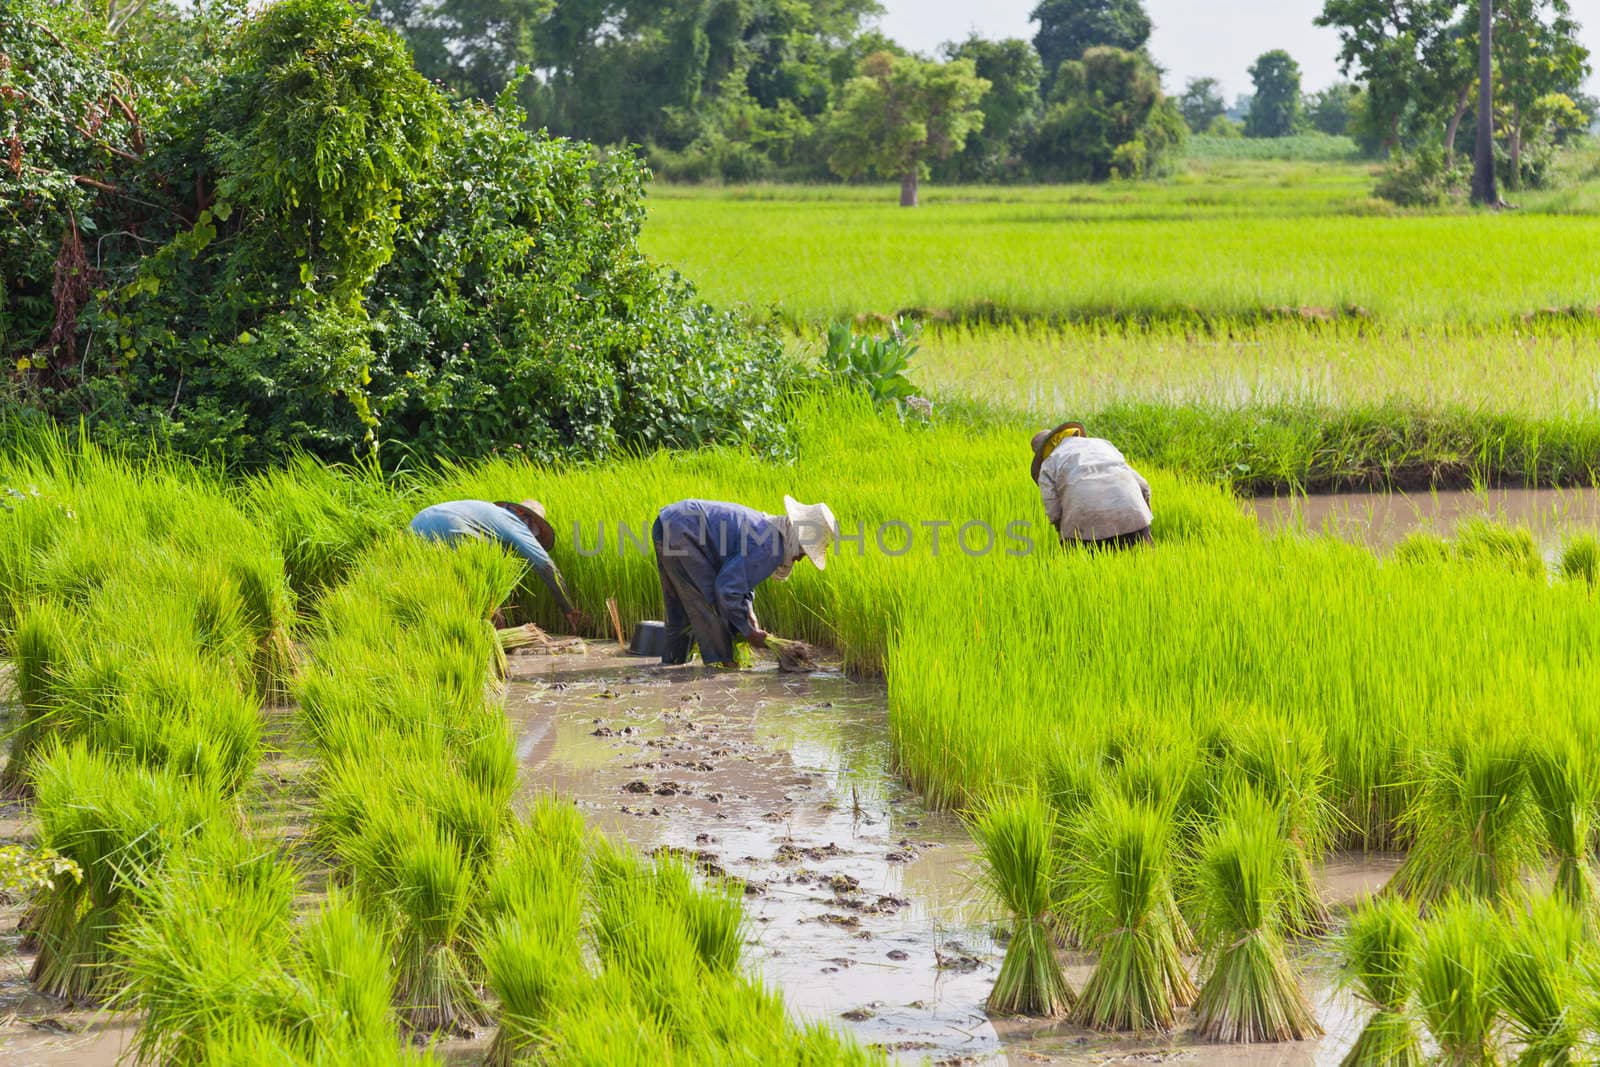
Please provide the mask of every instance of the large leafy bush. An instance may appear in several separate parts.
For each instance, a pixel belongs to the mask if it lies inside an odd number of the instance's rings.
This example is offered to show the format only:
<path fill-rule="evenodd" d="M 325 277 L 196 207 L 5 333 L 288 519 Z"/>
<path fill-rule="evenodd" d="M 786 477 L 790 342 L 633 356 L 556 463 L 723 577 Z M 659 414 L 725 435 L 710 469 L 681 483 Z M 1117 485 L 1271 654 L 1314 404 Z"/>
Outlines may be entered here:
<path fill-rule="evenodd" d="M 453 105 L 414 71 L 402 42 L 345 0 L 286 0 L 237 25 L 189 85 L 162 80 L 143 94 L 115 57 L 60 29 L 62 7 L 19 4 L 16 24 L 27 47 L 0 68 L 0 96 L 24 157 L 10 169 L 31 220 L 26 232 L 8 234 L 1 270 L 18 299 L 0 309 L 4 342 L 18 367 L 13 401 L 67 420 L 82 418 L 102 435 L 164 440 L 183 450 L 255 465 L 300 450 L 335 459 L 374 452 L 392 463 L 413 454 L 466 456 L 516 446 L 544 458 L 745 438 L 774 426 L 782 363 L 779 345 L 703 305 L 681 278 L 648 262 L 637 247 L 646 171 L 630 157 L 598 158 L 589 146 L 527 133 L 514 106 Z M 47 107 L 34 105 L 33 85 L 67 85 Z M 82 235 L 100 232 L 90 255 Z"/>

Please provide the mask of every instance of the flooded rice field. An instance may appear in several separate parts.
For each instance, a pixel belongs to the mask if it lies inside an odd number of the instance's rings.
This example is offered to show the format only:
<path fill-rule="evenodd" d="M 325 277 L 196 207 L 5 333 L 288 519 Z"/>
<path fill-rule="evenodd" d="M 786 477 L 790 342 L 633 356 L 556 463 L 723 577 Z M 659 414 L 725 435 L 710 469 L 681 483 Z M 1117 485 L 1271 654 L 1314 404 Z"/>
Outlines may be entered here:
<path fill-rule="evenodd" d="M 1359 1007 L 1330 981 L 1331 961 L 1314 952 L 1299 960 L 1328 1038 L 1279 1046 L 1214 1046 L 1189 1041 L 1181 1032 L 1169 1040 L 1116 1039 L 1060 1023 L 989 1017 L 983 1008 L 1005 947 L 997 943 L 995 918 L 977 893 L 970 841 L 954 815 L 930 812 L 895 779 L 890 762 L 884 687 L 826 671 L 808 676 L 782 675 L 769 666 L 739 673 L 660 665 L 619 653 L 614 646 L 590 645 L 582 654 L 513 656 L 508 711 L 517 725 L 525 781 L 574 798 L 594 826 L 623 835 L 646 852 L 665 847 L 691 853 L 706 873 L 731 875 L 745 883 L 751 961 L 805 1020 L 829 1020 L 908 1062 L 1083 1063 L 1180 1061 L 1209 1064 L 1309 1065 L 1337 1063 L 1360 1029 Z M 1347 904 L 1381 886 L 1396 865 L 1392 860 L 1352 857 L 1329 864 L 1323 884 L 1332 901 Z M 1079 988 L 1090 974 L 1089 958 L 1070 958 L 1068 979 Z"/>
<path fill-rule="evenodd" d="M 1464 521 L 1479 518 L 1530 529 L 1547 554 L 1558 552 L 1567 535 L 1578 530 L 1600 531 L 1600 489 L 1496 489 L 1481 491 L 1457 490 L 1428 493 L 1342 493 L 1252 498 L 1249 504 L 1264 529 L 1300 529 L 1310 533 L 1328 533 L 1384 552 L 1414 531 L 1421 530 L 1448 537 Z"/>

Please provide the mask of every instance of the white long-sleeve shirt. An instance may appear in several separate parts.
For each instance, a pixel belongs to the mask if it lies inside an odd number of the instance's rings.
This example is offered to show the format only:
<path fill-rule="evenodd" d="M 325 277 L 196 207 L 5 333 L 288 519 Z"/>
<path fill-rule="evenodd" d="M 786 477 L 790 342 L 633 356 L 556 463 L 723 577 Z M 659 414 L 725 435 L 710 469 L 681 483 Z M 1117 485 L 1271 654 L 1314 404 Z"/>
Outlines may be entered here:
<path fill-rule="evenodd" d="M 1039 487 L 1046 515 L 1065 540 L 1093 541 L 1132 533 L 1151 525 L 1150 486 L 1111 443 L 1102 439 L 1073 437 L 1063 440 L 1040 467 Z"/>

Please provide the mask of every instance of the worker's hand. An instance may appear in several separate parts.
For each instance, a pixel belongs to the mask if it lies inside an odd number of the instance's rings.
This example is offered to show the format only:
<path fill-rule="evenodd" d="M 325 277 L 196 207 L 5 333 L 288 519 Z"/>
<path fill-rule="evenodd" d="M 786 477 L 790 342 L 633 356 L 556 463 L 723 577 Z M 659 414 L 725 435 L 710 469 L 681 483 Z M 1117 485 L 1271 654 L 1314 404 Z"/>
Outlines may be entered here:
<path fill-rule="evenodd" d="M 757 628 L 752 628 L 747 636 L 747 641 L 752 647 L 763 649 L 767 647 L 767 642 L 768 636 L 767 632 Z"/>
<path fill-rule="evenodd" d="M 565 618 L 570 629 L 575 633 L 582 632 L 588 625 L 590 621 L 588 616 L 579 609 L 574 609 L 565 613 Z"/>

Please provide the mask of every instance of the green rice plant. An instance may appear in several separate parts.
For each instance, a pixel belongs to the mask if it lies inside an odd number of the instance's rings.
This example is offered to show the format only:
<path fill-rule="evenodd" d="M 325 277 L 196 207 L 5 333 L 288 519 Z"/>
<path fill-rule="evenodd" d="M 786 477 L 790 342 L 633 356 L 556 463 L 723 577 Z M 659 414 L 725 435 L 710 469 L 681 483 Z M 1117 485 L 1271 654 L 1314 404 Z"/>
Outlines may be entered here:
<path fill-rule="evenodd" d="M 1414 842 L 1390 885 L 1415 901 L 1432 902 L 1456 892 L 1491 901 L 1506 898 L 1539 857 L 1540 818 L 1528 790 L 1528 765 L 1517 744 L 1492 736 L 1456 738 L 1424 764 L 1422 791 L 1403 821 Z"/>
<path fill-rule="evenodd" d="M 713 880 L 703 888 L 694 884 L 690 858 L 666 851 L 656 855 L 652 866 L 653 888 L 664 904 L 680 916 L 699 961 L 710 974 L 735 974 L 741 961 L 745 935 L 742 885 L 735 880 L 724 878 Z"/>
<path fill-rule="evenodd" d="M 499 1002 L 499 1026 L 483 1062 L 491 1067 L 509 1067 L 529 1053 L 559 1007 L 575 1001 L 584 972 L 579 941 L 579 912 L 556 905 L 496 919 L 485 936 L 482 952 L 488 983 Z"/>
<path fill-rule="evenodd" d="M 1341 1063 L 1341 1067 L 1422 1067 L 1424 1056 L 1411 1005 L 1416 989 L 1420 941 L 1417 916 L 1411 904 L 1394 896 L 1369 897 L 1353 915 L 1340 941 L 1344 980 L 1355 987 L 1358 995 L 1374 1011 Z"/>
<path fill-rule="evenodd" d="M 1289 843 L 1285 838 L 1280 806 L 1245 788 L 1227 800 L 1224 817 L 1204 834 L 1199 861 L 1200 939 L 1210 971 L 1194 1003 L 1193 1016 L 1201 1035 L 1214 1042 L 1246 1042 L 1300 1040 L 1322 1035 L 1304 993 L 1285 956 L 1282 933 L 1291 902 Z"/>
<path fill-rule="evenodd" d="M 1397 562 L 1412 564 L 1440 564 L 1448 562 L 1452 557 L 1452 548 L 1449 541 L 1436 533 L 1424 530 L 1410 532 L 1393 547 L 1392 556 Z"/>
<path fill-rule="evenodd" d="M 1555 861 L 1554 894 L 1592 927 L 1600 914 L 1600 888 L 1597 884 L 1593 857 L 1596 843 L 1593 822 L 1600 799 L 1600 777 L 1596 776 L 1594 764 L 1577 740 L 1570 736 L 1540 739 L 1531 743 L 1526 757 L 1528 780 L 1535 808 L 1543 822 L 1545 848 Z"/>
<path fill-rule="evenodd" d="M 134 1040 L 134 1055 L 142 1062 L 197 1062 L 211 1032 L 229 1023 L 276 1010 L 275 1000 L 285 992 L 281 972 L 290 946 L 292 908 L 297 887 L 294 873 L 266 843 L 240 836 L 213 836 L 173 854 L 159 877 L 136 891 L 129 919 L 116 938 L 122 976 L 117 1006 L 142 1014 Z"/>
<path fill-rule="evenodd" d="M 1072 1009 L 1075 1000 L 1057 958 L 1048 918 L 1059 883 L 1056 810 L 1036 787 L 996 798 L 982 810 L 968 816 L 967 827 L 979 845 L 980 881 L 991 898 L 1009 911 L 1014 926 L 1001 969 L 986 1004 L 991 1012 L 1052 1018 Z"/>
<path fill-rule="evenodd" d="M 391 958 L 391 945 L 383 929 L 369 920 L 348 896 L 335 888 L 312 917 L 299 930 L 287 960 L 287 996 L 269 1012 L 301 1055 L 331 1063 L 384 1063 L 399 1054 L 400 1037 L 393 1008 L 396 980 Z"/>
<path fill-rule="evenodd" d="M 1589 533 L 1582 533 L 1569 538 L 1562 550 L 1557 572 L 1565 579 L 1572 582 L 1582 581 L 1591 591 L 1600 579 L 1600 539 Z"/>
<path fill-rule="evenodd" d="M 1171 822 L 1160 809 L 1109 794 L 1090 815 L 1079 837 L 1079 864 L 1085 872 L 1075 907 L 1078 925 L 1099 957 L 1092 975 L 1080 993 L 1071 1017 L 1080 1024 L 1097 1030 L 1168 1031 L 1174 1026 L 1176 1007 L 1192 1002 L 1196 991 L 1179 954 L 1176 907 L 1170 886 Z"/>
<path fill-rule="evenodd" d="M 1218 728 L 1217 773 L 1212 785 L 1226 810 L 1242 786 L 1276 807 L 1286 848 L 1283 854 L 1286 877 L 1283 919 L 1289 932 L 1314 935 L 1327 927 L 1329 915 L 1317 885 L 1314 869 L 1332 848 L 1343 824 L 1338 810 L 1329 799 L 1332 777 L 1330 760 L 1319 731 L 1303 718 L 1282 716 L 1257 711 Z"/>
<path fill-rule="evenodd" d="M 1463 1066 L 1498 1063 L 1497 1037 L 1495 1027 L 1497 1012 L 1496 985 L 1500 954 L 1499 923 L 1493 910 L 1480 899 L 1453 894 L 1440 902 L 1422 928 L 1422 951 L 1418 965 L 1418 1005 L 1427 1029 L 1438 1048 L 1438 1063 Z"/>
<path fill-rule="evenodd" d="M 1457 557 L 1467 562 L 1502 567 L 1510 572 L 1536 578 L 1543 577 L 1546 572 L 1545 563 L 1532 533 L 1524 527 L 1509 528 L 1480 518 L 1468 520 L 1459 525 L 1455 533 L 1454 550 Z"/>
<path fill-rule="evenodd" d="M 212 828 L 228 827 L 228 817 L 220 794 L 200 783 L 185 780 L 170 770 L 138 767 L 94 751 L 80 742 L 43 755 L 34 772 L 40 843 L 78 864 L 82 879 L 58 876 L 36 912 L 39 951 L 30 976 L 39 990 L 78 1003 L 95 1003 L 116 989 L 116 937 L 127 917 L 128 895 L 152 883 L 172 850 Z"/>
<path fill-rule="evenodd" d="M 479 884 L 463 853 L 463 846 L 414 807 L 393 806 L 371 812 L 358 836 L 344 844 L 342 858 L 352 872 L 352 887 L 363 907 L 385 928 L 392 931 L 396 972 L 395 1003 L 403 1021 L 414 1034 L 467 1033 L 488 1022 L 487 1012 L 475 988 L 468 959 L 471 910 Z"/>
<path fill-rule="evenodd" d="M 1565 1066 L 1592 1060 L 1593 1049 L 1585 1032 L 1584 1009 L 1593 993 L 1588 985 L 1594 949 L 1582 914 L 1556 896 L 1540 896 L 1512 908 L 1504 929 L 1504 942 L 1497 956 L 1496 998 L 1512 1039 L 1519 1048 L 1517 1064 Z"/>
<path fill-rule="evenodd" d="M 13 681 L 16 691 L 20 722 L 12 734 L 8 758 L 0 779 L 0 790 L 12 797 L 27 792 L 32 761 L 53 729 L 60 711 L 60 680 L 64 668 L 84 640 L 80 615 L 60 602 L 43 598 L 15 610 L 19 622 L 9 638 L 13 659 Z"/>

